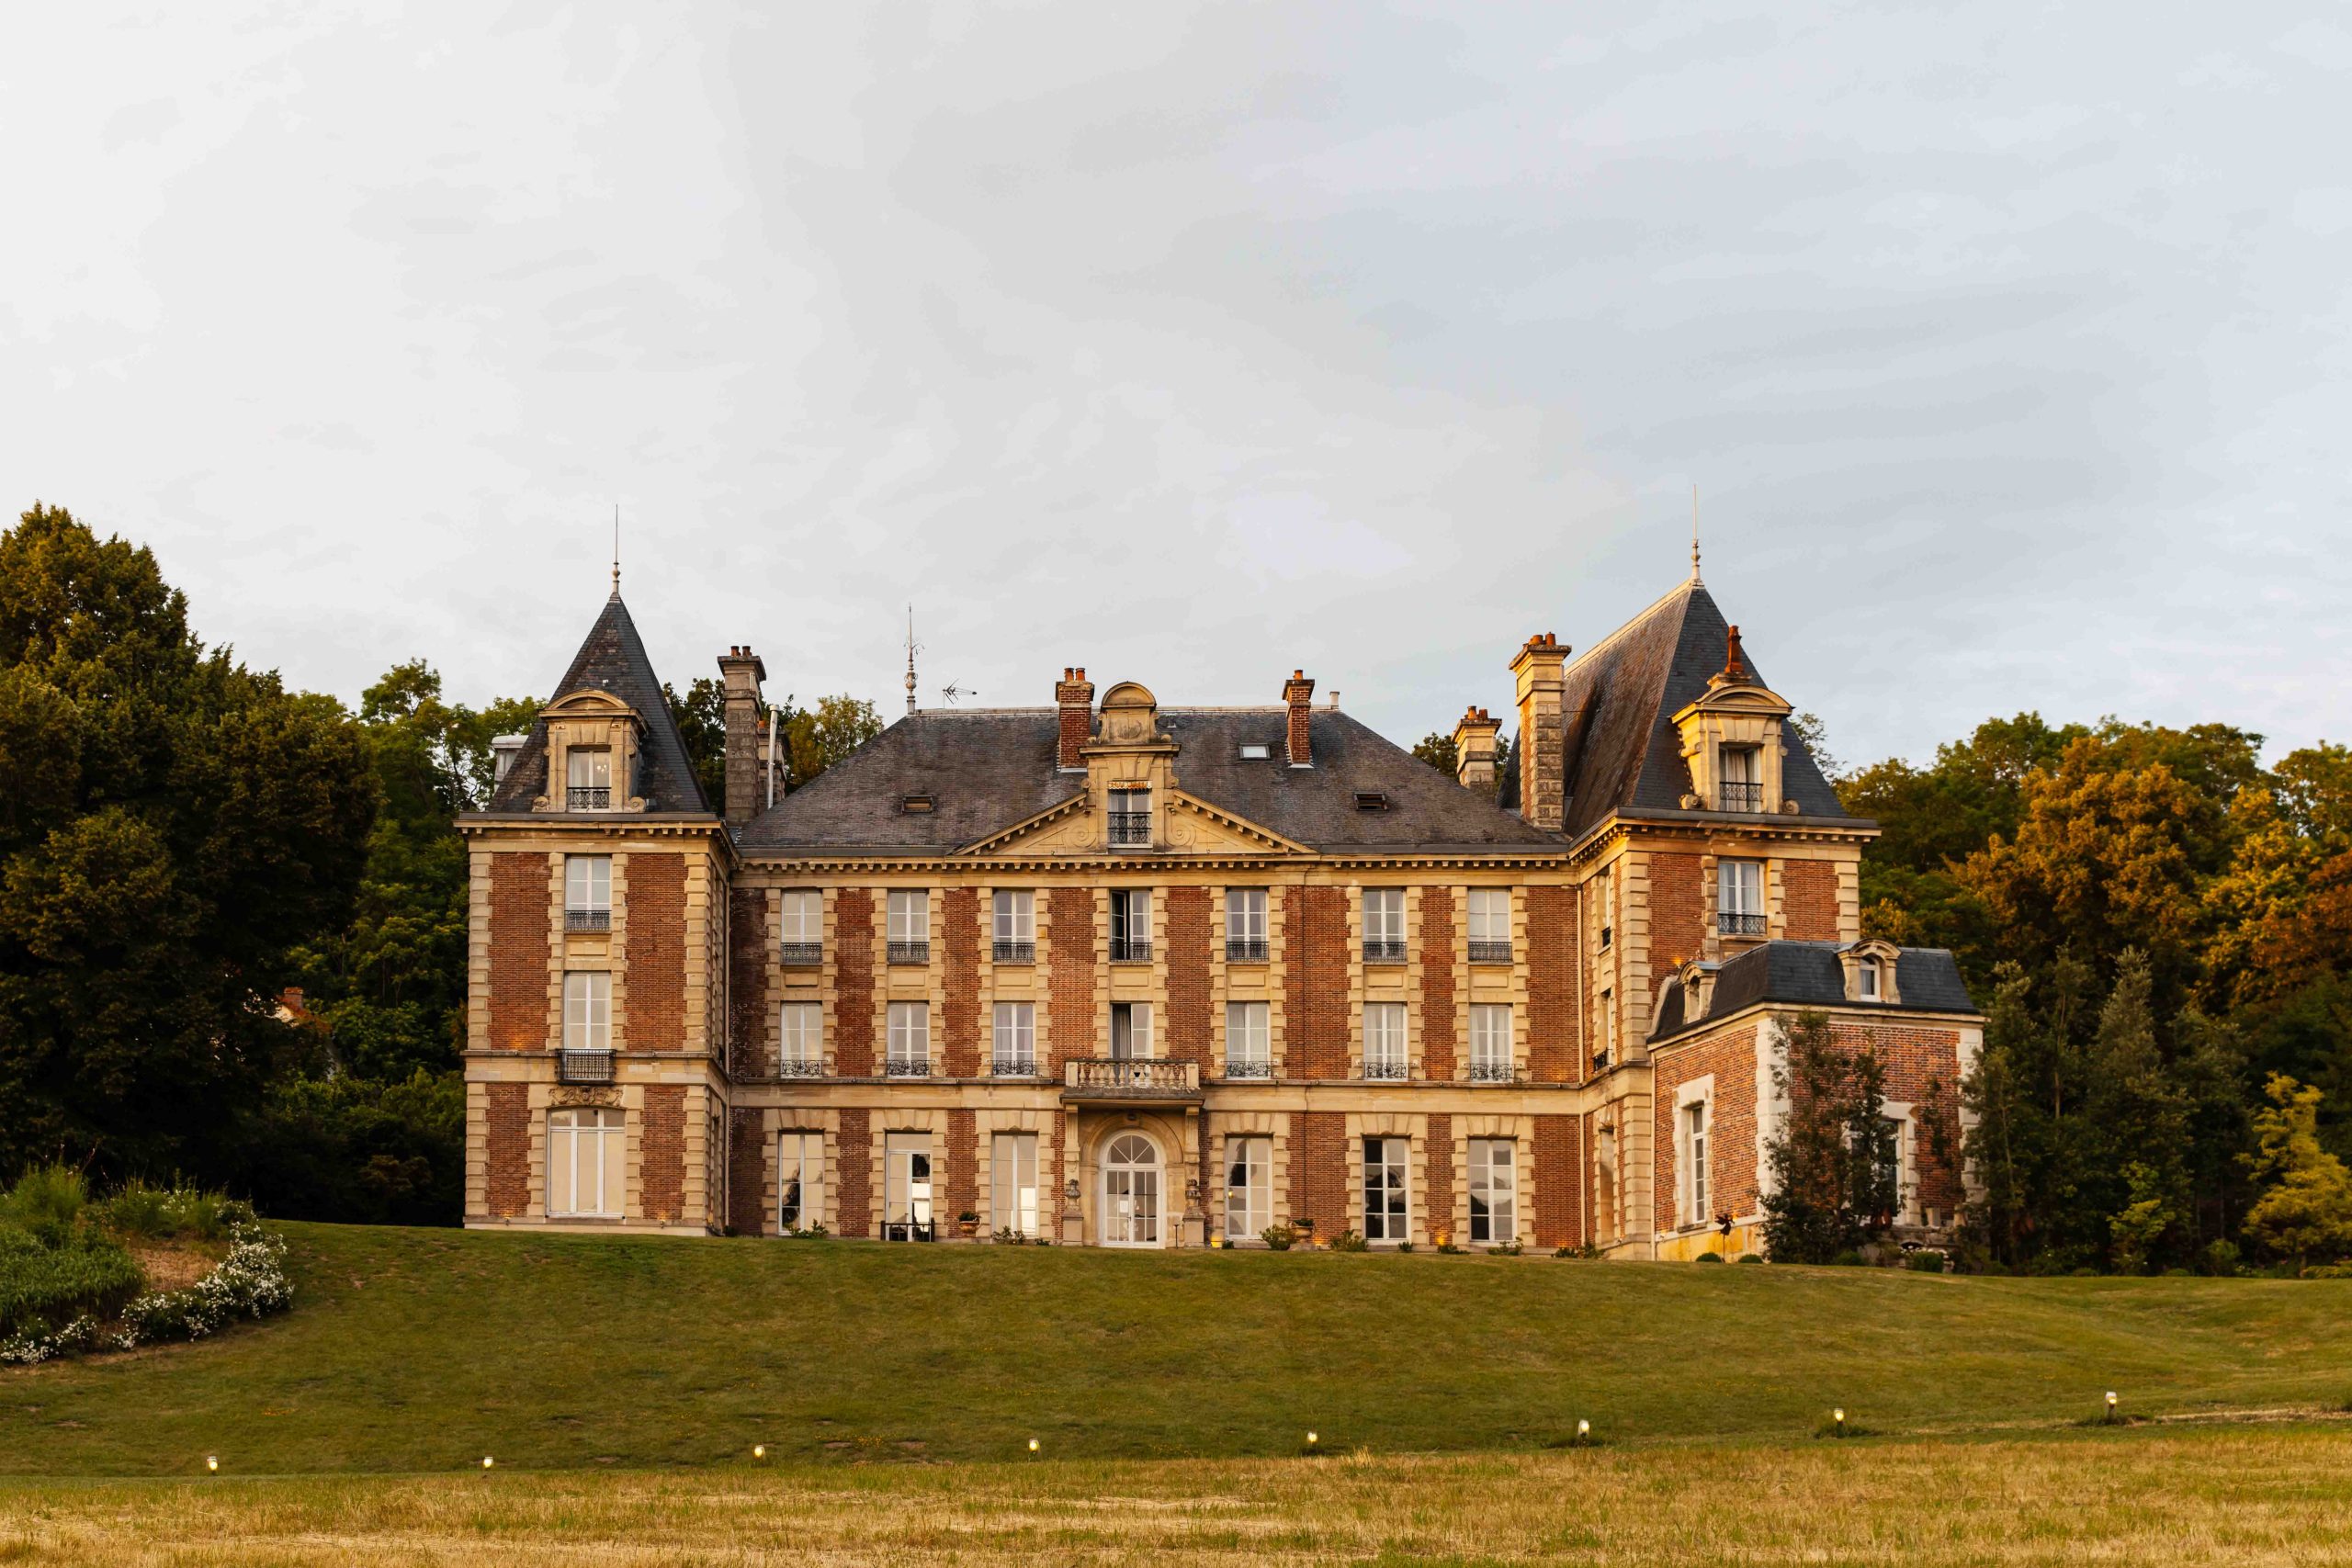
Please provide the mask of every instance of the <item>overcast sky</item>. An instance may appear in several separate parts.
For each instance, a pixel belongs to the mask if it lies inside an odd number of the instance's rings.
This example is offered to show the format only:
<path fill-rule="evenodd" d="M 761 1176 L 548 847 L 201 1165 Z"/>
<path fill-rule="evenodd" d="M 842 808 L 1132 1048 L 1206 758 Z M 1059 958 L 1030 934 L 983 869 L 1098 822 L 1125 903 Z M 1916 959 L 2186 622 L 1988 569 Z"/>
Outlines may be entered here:
<path fill-rule="evenodd" d="M 347 698 L 396 660 L 428 657 L 460 697 L 546 694 L 605 594 L 612 506 L 623 512 L 624 591 L 662 675 L 681 685 L 739 640 L 764 655 L 773 696 L 854 691 L 899 710 L 905 605 L 916 606 L 924 704 L 1045 705 L 1063 664 L 1148 683 L 1166 704 L 1273 702 L 1294 665 L 1400 741 L 1511 699 L 1507 658 L 1534 630 L 1585 648 L 1687 574 L 1691 484 L 1701 486 L 1706 580 L 1777 690 L 1823 716 L 1843 757 L 1919 756 L 1992 713 L 2239 722 L 2285 745 L 2352 737 L 2346 443 L 2352 411 L 2352 29 L 2322 6 L 12 6 L 0 19 L 0 501 L 51 502 L 154 547 L 209 641 Z"/>

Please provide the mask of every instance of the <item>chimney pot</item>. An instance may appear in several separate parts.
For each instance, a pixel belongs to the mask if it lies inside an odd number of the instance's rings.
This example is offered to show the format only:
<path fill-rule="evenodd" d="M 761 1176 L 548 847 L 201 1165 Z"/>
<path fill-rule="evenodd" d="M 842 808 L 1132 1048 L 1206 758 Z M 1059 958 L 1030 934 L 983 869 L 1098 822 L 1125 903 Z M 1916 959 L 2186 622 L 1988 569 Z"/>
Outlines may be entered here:
<path fill-rule="evenodd" d="M 1058 712 L 1057 765 L 1061 771 L 1083 771 L 1085 764 L 1082 749 L 1092 738 L 1092 710 L 1093 686 L 1086 681 L 1084 667 L 1065 667 L 1063 680 L 1056 686 L 1056 700 Z"/>
<path fill-rule="evenodd" d="M 1305 676 L 1302 670 L 1295 670 L 1293 677 L 1284 684 L 1283 696 L 1287 711 L 1286 738 L 1286 759 L 1292 767 L 1312 766 L 1311 743 L 1311 701 L 1315 687 L 1315 681 Z"/>
<path fill-rule="evenodd" d="M 1531 826 L 1559 832 L 1565 822 L 1565 666 L 1570 649 L 1559 643 L 1555 634 L 1545 633 L 1531 638 L 1511 662 L 1519 710 L 1518 753 L 1521 816 Z"/>

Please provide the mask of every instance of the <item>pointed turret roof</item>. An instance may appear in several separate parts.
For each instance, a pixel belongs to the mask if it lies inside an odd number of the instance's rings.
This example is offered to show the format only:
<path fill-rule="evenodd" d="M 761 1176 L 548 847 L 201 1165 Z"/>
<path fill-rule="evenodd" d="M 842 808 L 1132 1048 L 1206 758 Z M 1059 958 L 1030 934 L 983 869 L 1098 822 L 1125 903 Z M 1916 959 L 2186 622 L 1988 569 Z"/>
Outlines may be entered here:
<path fill-rule="evenodd" d="M 628 703 L 641 717 L 645 726 L 636 792 L 645 798 L 649 814 L 711 814 L 711 808 L 699 787 L 660 680 L 616 586 L 549 700 L 589 688 L 607 692 Z M 547 789 L 546 721 L 536 720 L 506 778 L 494 793 L 488 809 L 493 812 L 526 811 Z"/>

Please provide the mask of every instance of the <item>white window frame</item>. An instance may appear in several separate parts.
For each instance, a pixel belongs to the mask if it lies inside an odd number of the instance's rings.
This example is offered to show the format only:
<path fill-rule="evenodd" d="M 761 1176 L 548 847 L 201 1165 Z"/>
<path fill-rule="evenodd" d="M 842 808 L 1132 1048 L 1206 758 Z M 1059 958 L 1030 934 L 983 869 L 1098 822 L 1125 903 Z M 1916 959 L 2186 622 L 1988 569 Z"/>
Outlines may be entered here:
<path fill-rule="evenodd" d="M 892 1237 L 892 1228 L 911 1226 L 927 1230 L 936 1237 L 936 1184 L 929 1132 L 886 1132 L 885 1136 L 885 1183 L 884 1239 L 914 1240 L 912 1234 Z"/>
<path fill-rule="evenodd" d="M 1229 1070 L 1234 1064 L 1271 1066 L 1270 1003 L 1264 1001 L 1238 1000 L 1227 1003 L 1226 1060 Z"/>
<path fill-rule="evenodd" d="M 1113 942 L 1150 944 L 1152 938 L 1152 889 L 1146 887 L 1113 888 L 1110 893 L 1110 932 Z"/>
<path fill-rule="evenodd" d="M 1035 1074 L 1036 1065 L 1035 1004 L 1031 1001 L 997 1001 L 992 1008 L 992 1071 L 1000 1070 L 995 1065 L 1013 1059 L 1026 1063 L 1023 1067 L 1001 1069 L 1023 1076 Z"/>
<path fill-rule="evenodd" d="M 1153 1008 L 1150 1002 L 1120 1002 L 1112 1004 L 1111 1020 L 1111 1040 L 1105 1043 L 1113 1058 L 1118 1058 L 1117 1043 L 1121 1018 L 1127 1021 L 1129 1048 L 1125 1059 L 1153 1059 Z"/>
<path fill-rule="evenodd" d="M 1873 956 L 1864 956 L 1857 960 L 1857 981 L 1858 999 L 1864 1002 L 1877 1003 L 1884 999 L 1881 960 Z"/>
<path fill-rule="evenodd" d="M 779 1060 L 783 1063 L 823 1063 L 823 1006 L 820 1001 L 785 1001 L 779 1005 Z"/>
<path fill-rule="evenodd" d="M 822 1133 L 786 1131 L 778 1135 L 777 1222 L 780 1233 L 811 1229 L 826 1223 L 824 1141 Z"/>
<path fill-rule="evenodd" d="M 569 1050 L 611 1050 L 611 974 L 604 970 L 571 970 L 563 973 L 563 1048 Z"/>
<path fill-rule="evenodd" d="M 1366 1002 L 1363 1010 L 1363 1058 L 1366 1077 L 1372 1077 L 1374 1065 L 1396 1069 L 1390 1077 L 1401 1077 L 1409 1070 L 1408 1015 L 1406 1004 L 1400 1002 Z"/>
<path fill-rule="evenodd" d="M 1364 1137 L 1361 1147 L 1365 1174 L 1361 1195 L 1364 1237 L 1370 1242 L 1392 1244 L 1411 1239 L 1410 1139 L 1398 1134 Z M 1394 1195 L 1393 1201 L 1385 1201 L 1376 1212 L 1374 1206 L 1375 1171 L 1382 1177 L 1378 1191 Z M 1374 1145 L 1379 1145 L 1379 1157 L 1375 1160 Z"/>
<path fill-rule="evenodd" d="M 1225 1141 L 1224 1172 L 1225 1176 L 1224 1235 L 1228 1241 L 1257 1241 L 1272 1224 L 1272 1139 L 1261 1134 L 1228 1135 Z"/>
<path fill-rule="evenodd" d="M 779 941 L 784 943 L 821 944 L 823 934 L 823 893 L 818 889 L 786 889 L 780 896 L 779 919 L 780 927 Z"/>
<path fill-rule="evenodd" d="M 1376 942 L 1401 945 L 1406 942 L 1406 894 L 1402 887 L 1364 888 L 1363 895 L 1363 942 L 1368 944 Z"/>
<path fill-rule="evenodd" d="M 602 1108 L 558 1108 L 548 1112 L 546 1210 L 549 1218 L 625 1218 L 626 1122 L 622 1110 Z M 593 1207 L 581 1204 L 583 1176 L 595 1193 Z"/>
<path fill-rule="evenodd" d="M 1713 1075 L 1681 1085 L 1677 1091 L 1675 1131 L 1677 1184 L 1676 1200 L 1680 1224 L 1686 1229 L 1713 1224 L 1711 1152 L 1714 1128 Z"/>
<path fill-rule="evenodd" d="M 1469 1006 L 1469 1056 L 1475 1080 L 1481 1065 L 1501 1068 L 1506 1077 L 1496 1081 L 1508 1081 L 1516 1066 L 1513 1008 L 1509 1004 L 1474 1003 Z"/>
<path fill-rule="evenodd" d="M 1468 1141 L 1467 1190 L 1469 1201 L 1470 1240 L 1475 1243 L 1509 1243 L 1517 1240 L 1517 1197 L 1516 1143 L 1506 1138 L 1473 1138 Z"/>
<path fill-rule="evenodd" d="M 1268 892 L 1263 887 L 1227 888 L 1226 898 L 1226 935 L 1228 942 L 1264 942 L 1268 941 Z"/>
<path fill-rule="evenodd" d="M 608 854 L 566 854 L 565 859 L 566 891 L 565 907 L 567 914 L 576 912 L 610 914 L 612 907 L 611 895 L 612 857 Z"/>
<path fill-rule="evenodd" d="M 1896 1223 L 1908 1226 L 1922 1224 L 1917 1161 L 1917 1123 L 1913 1104 L 1906 1102 L 1882 1101 L 1882 1118 L 1896 1125 L 1897 1185 Z"/>
<path fill-rule="evenodd" d="M 1727 784 L 1748 784 L 1761 783 L 1760 757 L 1757 747 L 1742 744 L 1723 744 L 1718 749 L 1721 781 Z"/>
<path fill-rule="evenodd" d="M 888 891 L 887 904 L 888 931 L 887 940 L 891 942 L 927 942 L 929 939 L 930 908 L 928 889 L 895 889 Z"/>
<path fill-rule="evenodd" d="M 566 751 L 566 781 L 568 788 L 611 788 L 613 781 L 613 754 L 611 747 L 571 747 Z"/>
<path fill-rule="evenodd" d="M 1726 857 L 1718 861 L 1718 913 L 1759 916 L 1766 913 L 1764 894 L 1765 863 L 1757 859 Z"/>
<path fill-rule="evenodd" d="M 1468 893 L 1466 938 L 1472 942 L 1508 942 L 1511 941 L 1511 891 L 1506 888 L 1472 888 Z"/>
<path fill-rule="evenodd" d="M 927 1066 L 930 1058 L 929 1005 L 927 1001 L 889 1001 L 887 1013 L 886 1062 L 910 1064 L 920 1061 Z"/>
<path fill-rule="evenodd" d="M 1035 942 L 1035 907 L 1033 891 L 1024 889 L 1001 889 L 994 892 L 991 903 L 993 942 Z"/>
<path fill-rule="evenodd" d="M 1043 1235 L 1044 1201 L 1039 1185 L 1039 1138 L 1034 1132 L 996 1133 L 991 1143 L 989 1224 L 997 1230 L 1010 1229 L 1027 1238 Z"/>

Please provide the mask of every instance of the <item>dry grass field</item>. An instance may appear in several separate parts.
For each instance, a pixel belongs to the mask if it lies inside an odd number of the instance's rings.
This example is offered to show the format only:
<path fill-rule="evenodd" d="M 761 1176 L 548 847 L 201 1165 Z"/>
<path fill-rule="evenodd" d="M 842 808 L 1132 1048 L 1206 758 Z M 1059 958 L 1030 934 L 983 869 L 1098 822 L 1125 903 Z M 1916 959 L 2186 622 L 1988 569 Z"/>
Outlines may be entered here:
<path fill-rule="evenodd" d="M 2352 1564 L 2352 1427 L 2143 1427 L 1973 1442 L 1875 1442 L 1601 1449 L 1539 1454 L 991 1464 L 902 1463 L 765 1470 L 750 1462 L 688 1472 L 494 1472 L 436 1476 L 135 1482 L 0 1482 L 0 1562 L 197 1568 L 232 1564 L 561 1568 L 815 1563 L 1228 1564 L 1261 1562 L 1782 1565 L 2276 1564 Z"/>

